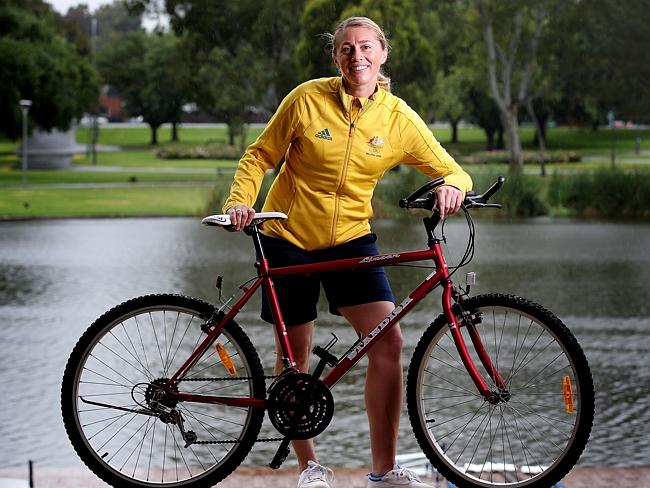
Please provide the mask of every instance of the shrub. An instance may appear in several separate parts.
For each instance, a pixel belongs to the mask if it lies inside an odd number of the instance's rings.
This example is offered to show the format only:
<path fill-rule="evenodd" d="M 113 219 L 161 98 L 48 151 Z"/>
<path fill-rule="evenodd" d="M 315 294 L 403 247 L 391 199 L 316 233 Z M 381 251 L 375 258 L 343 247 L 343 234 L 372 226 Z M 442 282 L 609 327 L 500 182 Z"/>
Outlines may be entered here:
<path fill-rule="evenodd" d="M 214 214 L 222 214 L 222 207 L 226 200 L 229 194 L 232 181 L 232 176 L 220 176 L 210 193 L 205 208 L 207 213 Z M 269 172 L 265 176 L 257 199 L 253 207 L 258 211 L 260 211 L 262 207 L 268 191 L 271 185 L 275 175 Z"/>
<path fill-rule="evenodd" d="M 508 164 L 510 155 L 508 151 L 497 150 L 495 151 L 478 151 L 468 155 L 458 156 L 457 160 L 463 164 L 484 164 L 499 163 Z M 549 151 L 545 153 L 544 163 L 555 163 L 580 162 L 581 158 L 578 154 L 572 151 Z M 524 164 L 540 164 L 540 159 L 539 152 L 531 151 L 523 151 L 523 160 Z"/>
<path fill-rule="evenodd" d="M 549 199 L 551 203 L 575 215 L 613 218 L 618 217 L 637 217 L 646 218 L 650 216 L 650 173 L 638 171 L 632 172 L 625 172 L 615 169 L 607 169 L 589 173 L 569 175 L 560 175 L 554 174 L 549 185 Z"/>
<path fill-rule="evenodd" d="M 170 146 L 157 149 L 154 153 L 158 158 L 165 159 L 225 159 L 236 160 L 240 159 L 242 152 L 240 147 L 228 145 L 217 141 L 189 147 L 183 146 Z"/>

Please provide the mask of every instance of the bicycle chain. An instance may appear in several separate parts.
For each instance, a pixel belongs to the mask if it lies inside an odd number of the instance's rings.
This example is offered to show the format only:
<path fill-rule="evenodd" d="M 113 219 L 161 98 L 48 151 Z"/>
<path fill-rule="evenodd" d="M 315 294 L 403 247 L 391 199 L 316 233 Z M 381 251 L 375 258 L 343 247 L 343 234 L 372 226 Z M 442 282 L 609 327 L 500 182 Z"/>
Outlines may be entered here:
<path fill-rule="evenodd" d="M 209 381 L 207 382 L 216 381 L 233 381 L 250 380 L 254 380 L 254 377 L 210 377 L 206 378 L 184 378 L 177 381 L 180 382 L 190 382 Z M 265 379 L 274 379 L 278 376 L 272 375 L 266 375 L 262 377 Z"/>
<path fill-rule="evenodd" d="M 216 377 L 214 378 L 185 378 L 178 381 L 179 382 L 196 382 L 205 381 L 209 382 L 214 381 L 231 381 L 252 380 L 252 377 Z M 241 442 L 238 440 L 224 440 L 200 441 L 196 440 L 193 444 L 198 445 L 214 445 L 235 444 Z M 282 437 L 278 437 L 274 438 L 259 438 L 254 442 L 279 442 L 285 439 Z M 278 376 L 265 375 L 264 379 L 274 379 Z"/>

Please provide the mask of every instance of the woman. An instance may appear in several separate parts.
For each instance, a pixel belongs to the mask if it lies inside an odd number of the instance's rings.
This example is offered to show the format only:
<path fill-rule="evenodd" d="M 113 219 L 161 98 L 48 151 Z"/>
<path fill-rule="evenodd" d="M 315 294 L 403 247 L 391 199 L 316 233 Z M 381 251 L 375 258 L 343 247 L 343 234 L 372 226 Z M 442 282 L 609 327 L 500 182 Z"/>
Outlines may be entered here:
<path fill-rule="evenodd" d="M 376 184 L 385 172 L 401 163 L 413 166 L 432 178 L 444 177 L 445 184 L 437 188 L 437 207 L 442 217 L 458 211 L 465 194 L 471 187 L 471 179 L 437 142 L 422 119 L 400 99 L 390 93 L 390 80 L 380 71 L 389 54 L 389 45 L 381 28 L 372 20 L 362 17 L 352 17 L 341 23 L 332 36 L 332 58 L 341 76 L 312 80 L 301 84 L 286 97 L 256 142 L 249 147 L 239 163 L 229 195 L 224 207 L 236 229 L 240 230 L 250 223 L 255 213 L 253 207 L 265 172 L 285 161 L 268 193 L 263 210 L 285 212 L 289 220 L 267 222 L 264 231 L 265 253 L 272 267 L 341 258 L 379 254 L 374 244 L 376 236 L 370 233 L 371 199 Z M 320 285 L 325 289 L 331 312 L 345 317 L 360 335 L 365 336 L 394 309 L 394 299 L 383 268 L 366 268 L 352 272 L 332 273 L 318 277 L 287 278 L 276 281 L 276 289 L 299 371 L 308 371 L 312 335 Z M 402 394 L 401 331 L 396 326 L 369 353 L 365 392 L 372 457 L 372 472 L 368 476 L 368 487 L 427 487 L 411 472 L 396 466 L 395 459 Z M 333 472 L 318 463 L 312 440 L 292 442 L 302 471 L 297 488 L 329 488 Z M 272 323 L 268 300 L 263 296 L 262 317 Z M 279 359 L 275 371 L 283 369 Z"/>

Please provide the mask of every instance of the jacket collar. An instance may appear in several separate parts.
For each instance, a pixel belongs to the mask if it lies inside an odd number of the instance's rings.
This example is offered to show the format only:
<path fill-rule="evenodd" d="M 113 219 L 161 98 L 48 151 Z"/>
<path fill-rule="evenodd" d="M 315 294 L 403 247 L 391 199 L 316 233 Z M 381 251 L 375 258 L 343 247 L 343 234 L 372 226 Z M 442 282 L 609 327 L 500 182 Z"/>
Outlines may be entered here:
<path fill-rule="evenodd" d="M 343 83 L 342 77 L 338 76 L 337 81 L 339 98 L 346 113 L 349 114 L 351 110 L 353 101 L 355 97 L 346 93 Z M 369 98 L 357 97 L 361 104 L 360 114 L 366 111 L 376 104 L 377 100 L 383 96 L 384 91 L 378 84 L 375 91 Z"/>

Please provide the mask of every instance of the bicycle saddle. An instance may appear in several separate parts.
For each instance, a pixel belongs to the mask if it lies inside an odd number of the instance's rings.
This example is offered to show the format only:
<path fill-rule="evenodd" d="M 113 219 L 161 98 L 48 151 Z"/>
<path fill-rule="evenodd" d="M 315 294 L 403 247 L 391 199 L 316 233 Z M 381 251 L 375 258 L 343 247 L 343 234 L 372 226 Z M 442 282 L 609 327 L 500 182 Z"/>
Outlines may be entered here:
<path fill-rule="evenodd" d="M 255 214 L 255 216 L 250 225 L 253 226 L 258 225 L 267 220 L 285 220 L 288 218 L 286 214 L 279 212 L 260 212 Z M 230 216 L 226 214 L 217 214 L 208 216 L 202 219 L 202 223 L 206 225 L 227 227 L 231 226 Z"/>

